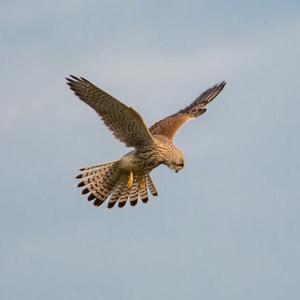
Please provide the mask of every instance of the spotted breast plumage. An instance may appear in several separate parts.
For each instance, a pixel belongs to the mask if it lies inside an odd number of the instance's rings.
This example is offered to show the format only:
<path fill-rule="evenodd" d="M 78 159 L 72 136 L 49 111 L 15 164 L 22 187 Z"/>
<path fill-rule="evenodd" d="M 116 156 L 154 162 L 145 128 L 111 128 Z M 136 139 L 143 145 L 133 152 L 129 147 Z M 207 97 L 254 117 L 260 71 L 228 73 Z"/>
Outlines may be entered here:
<path fill-rule="evenodd" d="M 108 163 L 80 169 L 80 173 L 76 178 L 81 180 L 78 185 L 82 190 L 82 194 L 89 194 L 87 199 L 93 202 L 95 206 L 99 206 L 108 200 L 107 208 L 113 208 L 117 202 L 119 207 L 124 207 L 128 200 L 132 206 L 136 205 L 139 199 L 145 203 L 149 200 L 148 191 L 154 196 L 158 195 L 157 191 L 150 176 L 150 172 L 155 168 L 162 164 L 167 166 L 177 172 L 181 170 L 184 166 L 185 159 L 182 153 L 172 142 L 173 138 L 178 130 L 185 122 L 198 117 L 206 112 L 206 105 L 210 102 L 221 92 L 225 85 L 225 81 L 215 85 L 204 92 L 193 102 L 184 109 L 157 122 L 148 129 L 141 116 L 132 108 L 127 106 L 90 82 L 82 77 L 78 78 L 71 75 L 70 78 L 66 78 L 69 86 L 79 98 L 94 109 L 102 119 L 107 127 L 111 130 L 115 137 L 129 147 L 135 148 L 125 155 L 119 160 Z"/>

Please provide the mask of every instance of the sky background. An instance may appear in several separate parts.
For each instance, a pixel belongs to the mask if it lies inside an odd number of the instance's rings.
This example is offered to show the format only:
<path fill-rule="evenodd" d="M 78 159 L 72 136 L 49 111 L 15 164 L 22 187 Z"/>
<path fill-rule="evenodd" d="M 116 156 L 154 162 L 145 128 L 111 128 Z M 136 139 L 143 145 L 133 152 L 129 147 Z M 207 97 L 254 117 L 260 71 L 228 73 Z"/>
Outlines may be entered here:
<path fill-rule="evenodd" d="M 299 92 L 300 64 L 300 1 L 85 1 L 0 1 L 0 77 L 1 81 L 0 118 L 1 195 L 0 210 L 0 299 L 147 299 L 231 299 L 300 299 L 299 281 L 300 277 L 300 188 Z M 227 81 L 226 87 L 201 118 L 186 125 L 176 137 L 175 143 L 186 155 L 186 167 L 176 175 L 164 166 L 153 171 L 153 178 L 160 196 L 150 200 L 148 204 L 108 211 L 105 207 L 95 208 L 79 194 L 74 177 L 80 167 L 116 160 L 128 150 L 112 136 L 92 110 L 73 95 L 65 83 L 64 77 L 69 74 L 84 76 L 140 112 L 148 125 L 186 106 L 205 89 L 223 80 Z"/>

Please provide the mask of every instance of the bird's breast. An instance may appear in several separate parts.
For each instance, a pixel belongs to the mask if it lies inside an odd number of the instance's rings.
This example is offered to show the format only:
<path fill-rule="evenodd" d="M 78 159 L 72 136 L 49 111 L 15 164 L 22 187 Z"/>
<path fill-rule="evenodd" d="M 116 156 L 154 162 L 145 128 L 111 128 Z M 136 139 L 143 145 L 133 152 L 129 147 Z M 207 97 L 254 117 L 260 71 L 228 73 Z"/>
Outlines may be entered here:
<path fill-rule="evenodd" d="M 155 151 L 132 151 L 123 156 L 120 161 L 120 168 L 124 170 L 125 171 L 131 171 L 139 173 L 141 172 L 141 173 L 145 171 L 149 171 L 156 167 L 161 163 L 159 159 L 157 157 Z"/>

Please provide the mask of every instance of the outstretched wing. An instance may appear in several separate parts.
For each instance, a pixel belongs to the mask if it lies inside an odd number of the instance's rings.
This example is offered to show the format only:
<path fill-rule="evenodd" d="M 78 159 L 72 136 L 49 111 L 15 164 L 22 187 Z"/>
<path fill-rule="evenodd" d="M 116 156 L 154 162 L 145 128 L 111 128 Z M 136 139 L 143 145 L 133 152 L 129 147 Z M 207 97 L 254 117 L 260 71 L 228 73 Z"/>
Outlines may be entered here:
<path fill-rule="evenodd" d="M 77 96 L 96 111 L 103 120 L 107 127 L 113 132 L 114 136 L 129 147 L 137 147 L 153 143 L 153 139 L 146 125 L 140 115 L 132 108 L 127 106 L 90 82 L 82 77 L 80 78 L 70 75 L 71 78 L 66 78 L 67 83 Z"/>
<path fill-rule="evenodd" d="M 173 139 L 177 131 L 183 124 L 189 120 L 196 118 L 200 116 L 206 112 L 206 105 L 210 102 L 221 92 L 227 82 L 223 81 L 202 93 L 196 100 L 184 109 L 159 121 L 150 127 L 150 131 L 152 135 L 163 135 L 169 138 L 169 139 Z"/>

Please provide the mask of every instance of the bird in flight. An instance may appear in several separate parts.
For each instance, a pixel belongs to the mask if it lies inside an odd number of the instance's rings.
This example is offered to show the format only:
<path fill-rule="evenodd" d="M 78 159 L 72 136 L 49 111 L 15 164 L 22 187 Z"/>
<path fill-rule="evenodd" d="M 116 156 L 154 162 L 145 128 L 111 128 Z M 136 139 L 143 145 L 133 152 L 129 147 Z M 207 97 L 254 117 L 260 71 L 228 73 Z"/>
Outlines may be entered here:
<path fill-rule="evenodd" d="M 206 112 L 206 105 L 214 99 L 222 90 L 227 82 L 224 81 L 215 85 L 204 92 L 193 102 L 185 108 L 159 121 L 148 128 L 139 113 L 132 108 L 126 105 L 82 77 L 78 78 L 70 74 L 70 78 L 66 78 L 67 83 L 77 96 L 84 102 L 94 109 L 102 119 L 107 127 L 111 130 L 114 136 L 128 147 L 132 147 L 135 149 L 124 155 L 120 160 L 104 164 L 97 165 L 80 169 L 80 173 L 76 178 L 81 180 L 78 185 L 82 190 L 82 195 L 89 194 L 87 200 L 92 201 L 95 206 L 101 206 L 108 198 L 107 207 L 112 209 L 117 202 L 119 207 L 124 207 L 128 199 L 132 207 L 137 204 L 139 197 L 145 204 L 148 200 L 148 191 L 154 196 L 158 195 L 157 191 L 150 176 L 150 172 L 159 165 L 163 164 L 174 170 L 177 174 L 184 166 L 185 159 L 181 151 L 174 145 L 172 140 L 180 127 L 186 122 L 200 116 Z"/>

